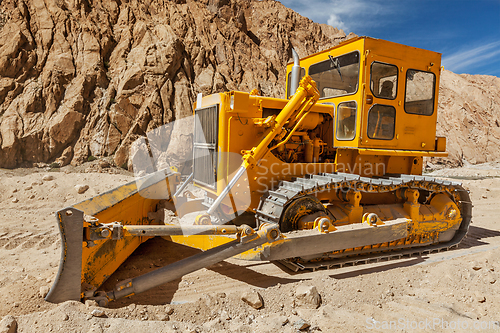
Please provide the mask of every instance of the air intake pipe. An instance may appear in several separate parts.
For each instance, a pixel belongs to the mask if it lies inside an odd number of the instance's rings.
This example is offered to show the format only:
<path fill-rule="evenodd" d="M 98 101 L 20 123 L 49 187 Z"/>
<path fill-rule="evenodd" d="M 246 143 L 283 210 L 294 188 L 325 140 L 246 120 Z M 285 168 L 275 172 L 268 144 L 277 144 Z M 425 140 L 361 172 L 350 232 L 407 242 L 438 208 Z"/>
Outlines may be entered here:
<path fill-rule="evenodd" d="M 291 75 L 290 90 L 288 95 L 291 96 L 295 93 L 299 85 L 301 68 L 300 65 L 300 60 L 298 55 L 296 51 L 292 48 L 292 54 L 294 63 L 292 68 Z"/>

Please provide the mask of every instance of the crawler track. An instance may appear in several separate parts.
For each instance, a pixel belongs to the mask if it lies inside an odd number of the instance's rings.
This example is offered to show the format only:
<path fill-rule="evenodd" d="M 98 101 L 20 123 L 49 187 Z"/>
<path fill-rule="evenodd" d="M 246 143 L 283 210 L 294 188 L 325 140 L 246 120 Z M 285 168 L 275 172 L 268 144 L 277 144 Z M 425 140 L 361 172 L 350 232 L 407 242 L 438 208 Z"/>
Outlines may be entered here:
<path fill-rule="evenodd" d="M 451 249 L 458 246 L 468 231 L 472 215 L 472 205 L 468 192 L 458 183 L 424 176 L 406 175 L 397 175 L 389 177 L 375 178 L 369 178 L 351 174 L 341 173 L 313 175 L 305 178 L 298 178 L 291 182 L 283 181 L 278 188 L 271 191 L 263 197 L 256 213 L 256 217 L 259 224 L 265 222 L 280 223 L 281 216 L 288 204 L 301 197 L 307 195 L 314 195 L 324 191 L 328 191 L 344 189 L 355 189 L 363 193 L 383 193 L 390 192 L 403 188 L 408 188 L 428 191 L 431 193 L 446 192 L 453 197 L 461 213 L 462 221 L 453 238 L 449 242 L 418 244 L 414 243 L 394 246 L 381 249 L 378 244 L 360 249 L 348 249 L 344 253 L 336 254 L 326 259 L 317 261 L 303 260 L 299 258 L 291 258 L 279 262 L 285 266 L 295 271 L 304 270 L 314 270 L 322 268 L 327 269 L 359 264 L 400 258 L 404 256 L 411 256 Z"/>

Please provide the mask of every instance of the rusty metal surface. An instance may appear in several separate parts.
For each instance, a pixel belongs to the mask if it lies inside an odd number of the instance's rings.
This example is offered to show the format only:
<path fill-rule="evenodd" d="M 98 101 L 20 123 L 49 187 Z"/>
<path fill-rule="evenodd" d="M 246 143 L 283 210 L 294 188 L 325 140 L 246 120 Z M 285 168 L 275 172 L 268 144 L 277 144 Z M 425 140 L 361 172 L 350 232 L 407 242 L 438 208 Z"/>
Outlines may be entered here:
<path fill-rule="evenodd" d="M 80 300 L 83 292 L 97 288 L 117 269 L 140 244 L 149 238 L 132 236 L 120 239 L 103 239 L 84 237 L 84 229 L 102 223 L 120 222 L 124 225 L 146 225 L 150 223 L 147 217 L 148 212 L 153 211 L 160 199 L 170 199 L 174 190 L 180 179 L 179 173 L 166 169 L 136 180 L 57 212 L 56 216 L 61 236 L 61 258 L 58 275 L 46 299 L 54 303 L 70 300 Z M 94 217 L 89 221 L 84 220 L 86 214 Z"/>

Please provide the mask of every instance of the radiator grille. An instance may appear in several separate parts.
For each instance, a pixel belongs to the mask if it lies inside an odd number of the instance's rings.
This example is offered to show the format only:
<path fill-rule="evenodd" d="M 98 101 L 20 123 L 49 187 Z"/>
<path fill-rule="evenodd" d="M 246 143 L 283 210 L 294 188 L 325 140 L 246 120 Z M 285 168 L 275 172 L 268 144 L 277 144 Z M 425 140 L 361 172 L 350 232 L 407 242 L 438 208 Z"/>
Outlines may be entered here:
<path fill-rule="evenodd" d="M 194 181 L 201 184 L 208 186 L 215 189 L 216 179 L 216 159 L 217 155 L 215 151 L 204 148 L 200 148 L 194 147 Z"/>
<path fill-rule="evenodd" d="M 197 120 L 195 127 L 195 143 L 202 144 L 217 144 L 217 135 L 218 113 L 218 104 L 207 108 L 196 110 L 195 113 Z"/>
<path fill-rule="evenodd" d="M 206 108 L 195 110 L 195 128 L 193 150 L 193 178 L 195 182 L 209 187 L 216 190 L 217 170 L 217 149 L 218 127 L 218 105 L 214 105 Z"/>

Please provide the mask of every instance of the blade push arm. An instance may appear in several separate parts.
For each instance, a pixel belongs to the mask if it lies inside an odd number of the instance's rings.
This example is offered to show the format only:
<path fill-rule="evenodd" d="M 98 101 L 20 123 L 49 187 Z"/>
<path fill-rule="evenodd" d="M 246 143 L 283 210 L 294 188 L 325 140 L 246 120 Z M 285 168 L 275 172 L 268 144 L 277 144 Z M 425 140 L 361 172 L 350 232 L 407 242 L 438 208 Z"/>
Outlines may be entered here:
<path fill-rule="evenodd" d="M 269 242 L 271 243 L 276 241 L 282 239 L 281 234 L 276 225 L 272 224 L 262 224 L 258 231 L 246 226 L 242 226 L 238 233 L 238 239 L 208 250 L 137 277 L 119 282 L 112 291 L 106 292 L 99 292 L 91 291 L 87 293 L 85 298 L 96 300 L 100 306 L 104 306 L 110 301 L 140 293 L 174 280 L 192 272 L 219 262 Z"/>

